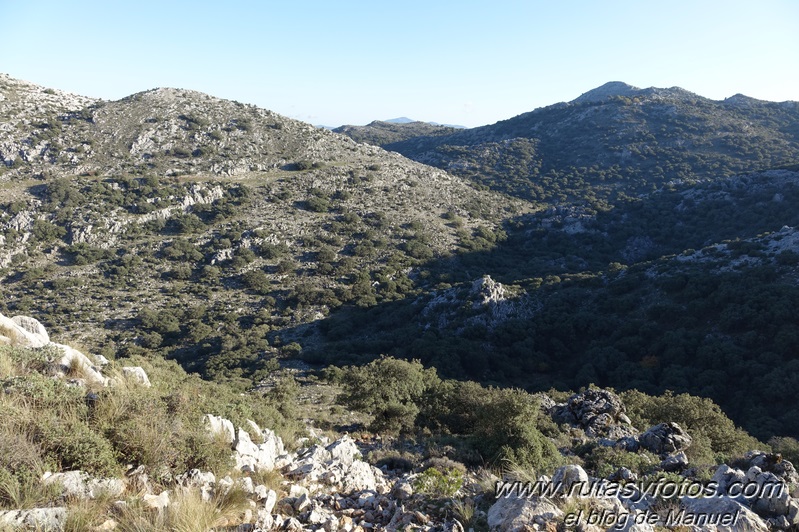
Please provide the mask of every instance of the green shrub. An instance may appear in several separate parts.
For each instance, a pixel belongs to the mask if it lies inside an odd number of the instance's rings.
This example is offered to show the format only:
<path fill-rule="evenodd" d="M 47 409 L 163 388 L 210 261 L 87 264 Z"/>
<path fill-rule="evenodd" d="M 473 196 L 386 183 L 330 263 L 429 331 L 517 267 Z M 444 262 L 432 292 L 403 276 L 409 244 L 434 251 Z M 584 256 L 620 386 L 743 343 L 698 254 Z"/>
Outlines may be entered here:
<path fill-rule="evenodd" d="M 772 448 L 773 452 L 782 454 L 783 458 L 789 461 L 794 465 L 799 466 L 799 441 L 791 437 L 775 437 L 768 441 Z"/>
<path fill-rule="evenodd" d="M 597 444 L 591 444 L 583 449 L 578 449 L 578 454 L 584 461 L 584 465 L 588 471 L 600 478 L 606 478 L 621 467 L 625 467 L 639 475 L 645 475 L 651 473 L 659 464 L 661 460 L 655 455 L 644 450 L 636 452 L 630 452 Z"/>
<path fill-rule="evenodd" d="M 66 235 L 66 229 L 44 220 L 36 219 L 33 224 L 32 233 L 37 242 L 48 243 L 54 240 L 59 239 Z"/>
<path fill-rule="evenodd" d="M 92 430 L 86 422 L 74 419 L 54 417 L 56 418 L 44 419 L 35 425 L 34 433 L 36 439 L 42 447 L 45 453 L 45 457 L 58 464 L 58 468 L 64 470 L 82 470 L 96 476 L 115 476 L 119 474 L 120 468 L 117 462 L 114 450 L 110 442 L 100 434 Z M 51 413 L 57 416 L 59 412 L 55 411 Z"/>
<path fill-rule="evenodd" d="M 247 287 L 259 294 L 264 295 L 268 294 L 271 288 L 269 277 L 261 270 L 249 270 L 242 275 L 242 280 Z"/>
<path fill-rule="evenodd" d="M 414 427 L 420 404 L 427 393 L 441 382 L 434 369 L 425 369 L 419 361 L 409 362 L 388 357 L 383 357 L 362 367 L 350 367 L 346 369 L 347 377 L 344 381 L 344 391 L 343 402 L 353 408 L 372 414 L 375 418 L 370 426 L 370 430 L 394 433 L 411 431 Z"/>
<path fill-rule="evenodd" d="M 627 408 L 627 413 L 635 426 L 644 430 L 661 422 L 676 422 L 689 433 L 693 440 L 692 445 L 685 451 L 690 460 L 698 465 L 710 465 L 724 462 L 735 456 L 743 454 L 748 450 L 767 447 L 734 424 L 712 400 L 685 394 L 674 395 L 670 390 L 658 397 L 649 396 L 636 390 L 623 392 L 620 396 Z"/>
<path fill-rule="evenodd" d="M 442 471 L 434 467 L 430 467 L 413 480 L 413 491 L 440 497 L 452 497 L 462 487 L 464 478 L 463 474 L 458 468 L 448 468 Z"/>

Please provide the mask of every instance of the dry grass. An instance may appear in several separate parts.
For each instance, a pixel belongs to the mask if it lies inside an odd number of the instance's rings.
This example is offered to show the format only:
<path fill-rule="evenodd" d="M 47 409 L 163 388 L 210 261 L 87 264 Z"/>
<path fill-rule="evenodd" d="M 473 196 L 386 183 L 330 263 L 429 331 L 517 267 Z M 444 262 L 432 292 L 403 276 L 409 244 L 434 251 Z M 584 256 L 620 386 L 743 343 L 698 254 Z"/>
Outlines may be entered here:
<path fill-rule="evenodd" d="M 281 473 L 276 468 L 271 470 L 260 470 L 255 472 L 251 472 L 247 474 L 252 480 L 254 485 L 263 485 L 268 489 L 274 490 L 280 498 L 282 492 L 286 492 L 282 483 L 286 480 Z"/>
<path fill-rule="evenodd" d="M 244 514 L 251 506 L 247 493 L 238 488 L 233 488 L 205 503 L 199 491 L 195 489 L 180 489 L 173 492 L 170 505 L 163 511 L 148 508 L 139 501 L 129 501 L 118 517 L 118 530 L 125 532 L 206 532 L 215 528 L 242 524 Z"/>
<path fill-rule="evenodd" d="M 6 350 L 0 350 L 0 378 L 5 378 L 10 377 L 16 375 L 16 365 Z"/>
<path fill-rule="evenodd" d="M 475 511 L 475 506 L 473 501 L 468 499 L 454 499 L 452 502 L 452 507 L 459 520 L 463 522 L 464 525 L 468 525 L 474 517 Z"/>
<path fill-rule="evenodd" d="M 538 479 L 536 472 L 529 467 L 521 465 L 511 460 L 505 460 L 503 464 L 502 476 L 508 480 L 517 481 L 524 483 L 530 482 L 531 483 L 535 483 Z"/>
<path fill-rule="evenodd" d="M 109 500 L 100 499 L 96 500 L 83 499 L 70 502 L 67 508 L 67 517 L 64 528 L 64 532 L 83 532 L 94 529 L 113 517 L 111 510 L 110 512 L 111 504 Z"/>
<path fill-rule="evenodd" d="M 60 485 L 43 485 L 40 480 L 46 468 L 41 449 L 25 430 L 24 413 L 14 402 L 0 395 L 0 411 L 4 412 L 5 418 L 0 426 L 0 508 L 4 507 L 10 509 L 29 508 L 45 505 L 58 497 L 61 491 Z"/>
<path fill-rule="evenodd" d="M 4 325 L 0 325 L 0 335 L 9 339 L 11 346 L 19 346 L 25 343 L 25 338 L 18 330 L 8 327 Z"/>

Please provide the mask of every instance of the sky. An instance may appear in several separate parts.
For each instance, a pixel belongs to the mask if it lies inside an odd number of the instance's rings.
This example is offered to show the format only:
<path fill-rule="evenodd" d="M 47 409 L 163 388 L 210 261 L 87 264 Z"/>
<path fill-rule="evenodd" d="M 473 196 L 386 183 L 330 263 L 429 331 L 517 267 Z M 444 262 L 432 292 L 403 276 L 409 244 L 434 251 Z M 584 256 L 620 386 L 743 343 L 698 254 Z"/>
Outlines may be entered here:
<path fill-rule="evenodd" d="M 572 99 L 608 81 L 622 81 L 638 87 L 679 87 L 716 100 L 739 93 L 770 101 L 799 100 L 799 0 L 672 0 L 665 2 L 614 0 L 435 0 L 390 2 L 381 0 L 177 1 L 0 0 L 0 72 L 41 85 L 112 101 L 157 86 L 183 88 L 255 105 L 317 125 L 365 124 L 373 120 L 401 117 L 471 127 L 494 123 L 537 108 Z"/>

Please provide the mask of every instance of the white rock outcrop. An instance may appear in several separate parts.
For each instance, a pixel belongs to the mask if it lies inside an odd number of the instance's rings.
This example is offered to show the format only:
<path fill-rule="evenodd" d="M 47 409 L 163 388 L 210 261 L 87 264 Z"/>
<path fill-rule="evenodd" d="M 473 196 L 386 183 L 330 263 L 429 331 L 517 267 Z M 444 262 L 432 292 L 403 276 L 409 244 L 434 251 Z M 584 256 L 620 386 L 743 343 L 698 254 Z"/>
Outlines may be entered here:
<path fill-rule="evenodd" d="M 151 384 L 147 374 L 143 368 L 139 366 L 127 366 L 122 368 L 122 373 L 128 381 L 134 382 L 146 387 L 151 387 Z"/>

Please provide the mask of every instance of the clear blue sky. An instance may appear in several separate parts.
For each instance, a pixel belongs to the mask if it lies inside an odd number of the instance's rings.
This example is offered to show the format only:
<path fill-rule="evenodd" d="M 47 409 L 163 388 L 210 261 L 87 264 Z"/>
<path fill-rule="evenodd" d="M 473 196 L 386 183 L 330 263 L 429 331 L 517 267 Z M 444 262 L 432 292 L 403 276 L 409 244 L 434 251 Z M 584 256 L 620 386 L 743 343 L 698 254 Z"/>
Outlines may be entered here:
<path fill-rule="evenodd" d="M 407 116 L 415 119 L 473 126 L 488 124 L 560 101 L 568 101 L 607 81 L 623 81 L 639 87 L 680 87 L 717 100 L 739 93 L 772 101 L 799 100 L 799 0 L 648 1 L 408 0 L 397 2 L 349 0 L 219 1 L 121 1 L 0 0 L 0 72 L 42 85 L 110 100 L 155 87 L 181 87 L 253 104 L 315 124 L 334 126 Z"/>

